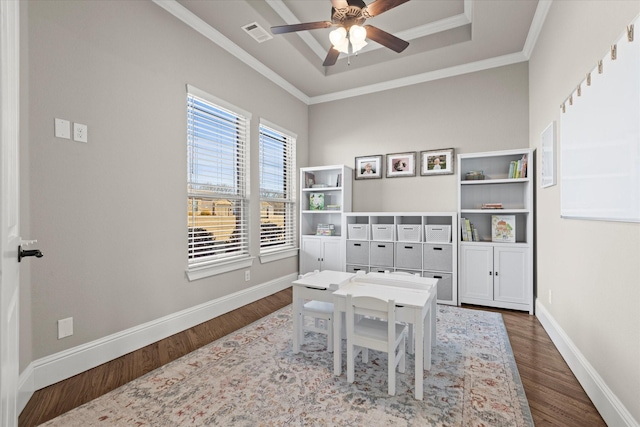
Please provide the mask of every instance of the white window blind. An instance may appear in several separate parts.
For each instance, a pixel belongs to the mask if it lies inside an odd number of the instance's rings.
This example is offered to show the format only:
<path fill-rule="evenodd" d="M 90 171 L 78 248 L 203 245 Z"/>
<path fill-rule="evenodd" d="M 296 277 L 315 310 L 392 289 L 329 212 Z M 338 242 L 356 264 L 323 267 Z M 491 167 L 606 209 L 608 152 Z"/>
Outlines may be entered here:
<path fill-rule="evenodd" d="M 248 133 L 250 117 L 241 113 L 209 101 L 214 98 L 190 87 L 187 97 L 188 195 L 188 262 L 190 268 L 197 267 L 249 256 L 248 209 L 248 161 L 247 157 Z"/>
<path fill-rule="evenodd" d="M 295 198 L 296 190 L 295 186 L 296 178 L 295 146 L 296 136 L 278 129 L 275 125 L 266 124 L 263 120 L 260 125 L 259 155 L 260 177 L 261 227 L 260 238 L 261 253 L 293 248 L 295 244 L 296 230 Z"/>

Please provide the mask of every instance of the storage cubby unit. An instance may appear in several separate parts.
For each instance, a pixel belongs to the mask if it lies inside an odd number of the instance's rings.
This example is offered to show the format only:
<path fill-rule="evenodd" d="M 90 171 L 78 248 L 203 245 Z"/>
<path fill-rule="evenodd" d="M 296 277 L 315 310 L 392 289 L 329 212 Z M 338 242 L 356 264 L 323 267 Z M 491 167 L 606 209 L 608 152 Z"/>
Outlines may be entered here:
<path fill-rule="evenodd" d="M 533 315 L 533 280 L 532 267 L 533 263 L 534 217 L 533 195 L 534 185 L 534 149 L 517 149 L 501 151 L 457 155 L 459 192 L 458 206 L 460 269 L 459 273 L 460 303 L 466 303 L 527 311 Z M 492 216 L 500 216 L 508 231 L 500 234 L 501 240 L 494 238 Z M 510 173 L 513 169 L 520 170 L 520 174 Z M 521 166 L 526 162 L 526 169 Z"/>
<path fill-rule="evenodd" d="M 344 213 L 342 229 L 348 230 L 345 241 L 345 250 L 346 272 L 404 272 L 439 279 L 437 287 L 437 301 L 444 304 L 458 305 L 457 232 L 458 234 L 457 213 L 451 212 L 386 213 Z"/>
<path fill-rule="evenodd" d="M 299 275 L 316 270 L 328 270 L 344 271 L 344 238 L 345 231 L 342 226 L 342 213 L 351 211 L 353 171 L 350 167 L 343 165 L 308 167 L 300 169 L 300 218 L 299 222 L 300 240 Z"/>

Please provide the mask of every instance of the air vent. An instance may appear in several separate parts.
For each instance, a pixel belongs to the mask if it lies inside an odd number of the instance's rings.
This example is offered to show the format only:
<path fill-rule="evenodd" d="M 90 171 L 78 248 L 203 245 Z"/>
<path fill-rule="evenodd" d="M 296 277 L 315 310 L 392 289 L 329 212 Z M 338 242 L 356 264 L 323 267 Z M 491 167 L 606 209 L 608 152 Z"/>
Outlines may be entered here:
<path fill-rule="evenodd" d="M 245 32 L 246 32 L 258 42 L 261 43 L 268 40 L 273 38 L 273 36 L 256 22 L 253 22 L 242 27 Z"/>

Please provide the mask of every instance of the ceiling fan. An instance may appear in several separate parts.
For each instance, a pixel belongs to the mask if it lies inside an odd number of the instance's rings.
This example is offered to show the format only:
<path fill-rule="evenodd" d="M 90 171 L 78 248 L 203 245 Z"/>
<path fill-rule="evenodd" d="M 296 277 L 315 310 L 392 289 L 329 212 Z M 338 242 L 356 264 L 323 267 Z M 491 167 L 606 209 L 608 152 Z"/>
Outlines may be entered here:
<path fill-rule="evenodd" d="M 376 0 L 367 5 L 361 0 L 331 0 L 332 5 L 331 14 L 331 21 L 323 21 L 286 25 L 270 27 L 273 34 L 280 34 L 308 30 L 337 27 L 330 35 L 332 46 L 323 62 L 323 66 L 331 66 L 335 64 L 341 52 L 345 53 L 356 52 L 366 45 L 365 39 L 368 38 L 398 53 L 402 52 L 410 43 L 371 25 L 362 25 L 367 19 L 381 14 L 410 0 Z"/>

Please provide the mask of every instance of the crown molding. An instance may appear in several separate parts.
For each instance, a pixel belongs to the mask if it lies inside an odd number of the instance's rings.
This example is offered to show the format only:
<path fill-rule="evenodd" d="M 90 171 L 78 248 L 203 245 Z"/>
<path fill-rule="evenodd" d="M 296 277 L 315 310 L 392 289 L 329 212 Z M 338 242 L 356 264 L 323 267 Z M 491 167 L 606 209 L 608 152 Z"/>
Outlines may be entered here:
<path fill-rule="evenodd" d="M 535 14 L 524 46 L 522 51 L 510 54 L 424 73 L 384 82 L 318 96 L 310 97 L 252 56 L 215 29 L 180 4 L 175 0 L 151 0 L 156 4 L 258 72 L 307 105 L 311 105 L 334 101 L 436 80 L 507 65 L 528 61 L 532 52 L 553 0 L 539 0 Z M 414 34 L 421 34 L 425 31 L 434 31 L 438 28 L 453 28 L 460 25 L 465 25 L 471 22 L 472 9 L 474 0 L 464 0 L 464 13 L 453 17 L 420 27 Z M 289 10 L 280 0 L 267 0 L 276 12 L 286 14 L 282 8 Z M 286 19 L 296 19 L 292 14 Z M 412 32 L 406 37 L 415 37 Z"/>
<path fill-rule="evenodd" d="M 156 4 L 164 9 L 171 14 L 243 62 L 306 104 L 309 105 L 309 97 L 275 72 L 263 64 L 244 50 L 211 26 L 180 4 L 175 0 L 151 0 Z"/>

